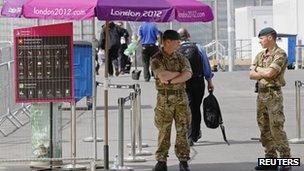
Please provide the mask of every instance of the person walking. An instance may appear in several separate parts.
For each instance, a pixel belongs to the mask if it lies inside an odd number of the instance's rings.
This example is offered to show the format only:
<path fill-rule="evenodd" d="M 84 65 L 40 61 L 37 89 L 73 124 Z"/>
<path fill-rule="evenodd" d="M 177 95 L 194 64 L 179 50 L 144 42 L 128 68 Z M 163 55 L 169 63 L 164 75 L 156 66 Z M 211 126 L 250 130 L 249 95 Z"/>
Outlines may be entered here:
<path fill-rule="evenodd" d="M 118 27 L 114 22 L 110 22 L 109 25 L 109 38 L 110 36 L 109 46 L 108 71 L 109 75 L 112 76 L 113 76 L 114 70 L 113 71 L 113 66 L 114 64 L 115 71 L 115 75 L 118 76 L 119 74 L 118 56 L 119 56 L 118 52 L 120 47 L 120 39 L 123 35 L 123 34 Z M 105 50 L 105 24 L 104 26 L 103 24 L 102 29 L 100 36 L 99 45 L 99 49 Z"/>
<path fill-rule="evenodd" d="M 276 44 L 277 33 L 273 28 L 268 27 L 261 30 L 258 35 L 261 46 L 266 49 L 260 52 L 256 57 L 250 71 L 250 79 L 257 80 L 257 89 L 258 93 L 257 98 L 257 121 L 261 134 L 260 136 L 262 144 L 265 150 L 265 158 L 277 158 L 279 152 L 280 158 L 289 158 L 291 157 L 289 145 L 286 134 L 284 130 L 284 126 L 285 118 L 283 108 L 283 96 L 281 88 L 286 85 L 284 77 L 285 71 L 288 64 L 288 59 L 285 51 Z M 255 170 L 277 170 L 279 166 L 273 165 L 275 166 L 256 166 Z M 289 167 L 280 167 L 279 170 L 286 171 L 292 169 Z"/>
<path fill-rule="evenodd" d="M 201 130 L 201 106 L 204 95 L 205 85 L 204 76 L 207 82 L 208 91 L 210 92 L 214 90 L 214 87 L 212 82 L 212 78 L 214 75 L 212 72 L 208 58 L 206 53 L 201 46 L 197 44 L 190 41 L 190 35 L 187 29 L 182 28 L 178 30 L 178 32 L 181 38 L 181 45 L 178 51 L 185 57 L 189 60 L 191 67 L 193 73 L 191 78 L 186 83 L 186 91 L 188 96 L 190 109 L 191 109 L 191 126 L 188 131 L 188 141 L 191 146 L 200 139 L 202 135 Z"/>
<path fill-rule="evenodd" d="M 157 103 L 155 109 L 155 125 L 158 129 L 159 132 L 158 137 L 158 145 L 156 153 L 156 158 L 157 162 L 153 170 L 156 171 L 167 171 L 167 163 L 168 151 L 170 147 L 170 141 L 171 129 L 173 120 L 175 121 L 176 133 L 175 153 L 180 162 L 180 171 L 190 171 L 188 164 L 190 149 L 187 139 L 187 133 L 191 120 L 190 110 L 189 108 L 187 95 L 185 90 L 186 86 L 186 81 L 191 78 L 192 72 L 189 61 L 176 51 L 180 43 L 180 36 L 175 30 L 166 30 L 163 35 L 163 48 L 152 57 L 151 62 L 151 68 L 154 73 L 156 81 L 155 83 L 157 92 Z"/>
<path fill-rule="evenodd" d="M 144 22 L 139 28 L 138 34 L 139 36 L 139 40 L 142 46 L 142 57 L 144 72 L 143 71 L 145 81 L 148 82 L 149 82 L 151 77 L 150 69 L 150 59 L 155 53 L 159 51 L 159 49 L 157 45 L 156 45 L 160 32 L 157 27 L 155 23 L 149 22 Z"/>
<path fill-rule="evenodd" d="M 126 69 L 127 64 L 130 65 L 129 57 L 128 56 L 124 54 L 124 52 L 127 48 L 129 43 L 129 34 L 127 30 L 127 29 L 124 28 L 123 23 L 123 22 L 119 21 L 121 22 L 117 22 L 117 25 L 120 32 L 120 36 L 121 34 L 122 36 L 120 39 L 119 57 L 119 66 L 120 74 L 129 73 L 130 71 Z"/>

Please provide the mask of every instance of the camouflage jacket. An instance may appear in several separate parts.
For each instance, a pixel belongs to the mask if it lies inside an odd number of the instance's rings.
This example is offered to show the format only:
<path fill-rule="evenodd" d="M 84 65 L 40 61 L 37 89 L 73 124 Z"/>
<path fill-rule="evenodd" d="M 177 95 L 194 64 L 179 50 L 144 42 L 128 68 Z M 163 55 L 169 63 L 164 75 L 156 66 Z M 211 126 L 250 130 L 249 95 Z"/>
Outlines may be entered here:
<path fill-rule="evenodd" d="M 151 66 L 152 70 L 154 73 L 156 80 L 155 85 L 156 83 L 156 89 L 159 90 L 165 90 L 163 89 L 172 90 L 183 90 L 187 87 L 185 82 L 176 84 L 171 84 L 167 85 L 160 82 L 159 78 L 157 76 L 160 72 L 165 70 L 175 72 L 179 72 L 188 71 L 192 73 L 191 67 L 189 62 L 187 58 L 183 57 L 181 53 L 175 52 L 171 55 L 166 54 L 163 50 L 162 50 L 157 53 L 151 58 Z"/>
<path fill-rule="evenodd" d="M 288 59 L 286 54 L 285 51 L 276 45 L 273 50 L 267 51 L 269 50 L 264 50 L 257 55 L 253 63 L 253 66 L 256 66 L 264 68 L 273 68 L 279 71 L 279 73 L 274 77 L 270 79 L 262 78 L 264 79 L 259 80 L 259 87 L 280 87 L 285 86 L 286 83 L 284 78 L 284 74 L 288 63 Z"/>

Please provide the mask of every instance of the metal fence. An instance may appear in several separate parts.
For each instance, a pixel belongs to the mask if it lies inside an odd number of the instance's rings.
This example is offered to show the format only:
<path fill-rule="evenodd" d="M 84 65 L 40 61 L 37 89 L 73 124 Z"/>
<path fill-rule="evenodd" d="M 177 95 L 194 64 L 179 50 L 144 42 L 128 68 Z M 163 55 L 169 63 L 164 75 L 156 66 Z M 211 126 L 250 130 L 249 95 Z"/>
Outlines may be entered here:
<path fill-rule="evenodd" d="M 295 91 L 296 103 L 295 101 L 296 107 L 296 123 L 297 133 L 297 137 L 289 140 L 292 143 L 296 143 L 303 144 L 304 142 L 304 138 L 302 138 L 302 132 L 301 115 L 301 87 L 303 87 L 304 86 L 304 82 L 302 81 L 297 80 L 296 82 L 295 80 Z"/>
<path fill-rule="evenodd" d="M 29 105 L 25 104 L 15 104 L 13 89 L 14 85 L 13 76 L 13 63 L 12 42 L 0 42 L 0 98 L 0 132 L 4 137 L 8 136 L 17 130 L 21 127 L 29 123 Z"/>
<path fill-rule="evenodd" d="M 12 42 L 1 42 L 0 53 L 0 98 L 0 139 L 1 143 L 0 147 L 0 151 L 10 150 L 10 153 L 0 153 L 0 164 L 9 163 L 14 165 L 19 164 L 25 164 L 30 165 L 34 162 L 46 162 L 51 165 L 44 167 L 49 167 L 56 166 L 64 161 L 72 162 L 72 165 L 65 165 L 66 167 L 77 168 L 76 163 L 85 163 L 87 168 L 95 170 L 97 161 L 100 161 L 101 153 L 97 155 L 93 154 L 96 149 L 92 148 L 92 143 L 83 142 L 81 138 L 76 139 L 76 136 L 72 137 L 74 133 L 77 133 L 77 137 L 85 137 L 91 134 L 92 130 L 84 129 L 90 127 L 91 119 L 97 120 L 99 122 L 101 120 L 101 116 L 97 116 L 96 118 L 92 118 L 90 110 L 85 110 L 77 111 L 73 117 L 70 108 L 68 111 L 71 115 L 62 114 L 61 125 L 57 125 L 63 138 L 61 139 L 62 147 L 62 154 L 60 158 L 52 157 L 54 158 L 35 158 L 34 151 L 32 144 L 32 132 L 31 127 L 34 125 L 26 124 L 33 120 L 33 117 L 31 117 L 34 107 L 27 104 L 17 104 L 14 102 L 13 67 L 14 63 L 12 55 Z M 133 89 L 134 91 L 130 97 L 132 116 L 135 119 L 135 114 L 140 115 L 140 93 L 141 91 L 139 85 L 114 85 L 110 84 L 109 88 L 129 89 Z M 135 152 L 134 140 L 137 140 L 139 150 L 137 150 L 143 154 L 136 153 L 136 155 L 148 155 L 142 150 L 141 129 L 141 122 L 137 119 L 141 117 L 136 115 L 136 122 L 132 122 L 132 129 L 132 135 L 131 137 L 133 146 L 132 146 L 131 151 Z M 134 160 L 138 158 L 133 152 L 129 159 Z M 122 162 L 118 159 L 118 165 Z M 98 123 L 96 124 L 100 125 L 103 123 Z M 94 130 L 100 132 L 102 130 Z M 134 137 L 135 133 L 136 131 L 136 138 Z M 77 152 L 76 149 L 76 143 L 77 145 Z"/>

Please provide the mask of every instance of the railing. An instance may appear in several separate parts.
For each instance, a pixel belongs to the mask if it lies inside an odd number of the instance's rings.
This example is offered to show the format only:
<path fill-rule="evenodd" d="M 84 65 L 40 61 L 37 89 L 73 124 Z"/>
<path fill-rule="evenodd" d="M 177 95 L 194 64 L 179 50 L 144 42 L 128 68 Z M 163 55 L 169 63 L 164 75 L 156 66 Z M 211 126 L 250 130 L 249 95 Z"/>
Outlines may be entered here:
<path fill-rule="evenodd" d="M 296 105 L 296 117 L 297 133 L 297 138 L 296 138 L 289 140 L 291 143 L 296 143 L 301 144 L 299 143 L 304 143 L 304 138 L 301 138 L 301 90 L 300 92 L 302 86 L 304 86 L 304 82 L 298 80 L 296 81 L 295 82 L 295 89 Z"/>
<path fill-rule="evenodd" d="M 217 71 L 217 67 L 218 68 L 223 71 L 225 71 L 225 64 L 226 52 L 226 48 L 220 43 L 213 40 L 213 41 L 205 45 L 204 44 L 204 48 L 206 52 L 209 59 L 212 59 L 212 67 L 214 71 Z"/>
<path fill-rule="evenodd" d="M 76 169 L 76 161 L 84 161 L 88 164 L 87 168 L 95 170 L 99 160 L 94 157 L 89 146 L 76 139 L 76 132 L 78 136 L 83 136 L 83 132 L 80 131 L 80 127 L 76 127 L 76 119 L 82 118 L 83 113 L 79 114 L 76 113 L 76 104 L 72 104 L 70 110 L 72 111 L 71 118 L 67 118 L 68 115 L 63 115 L 62 121 L 66 121 L 61 125 L 57 125 L 60 127 L 60 131 L 64 132 L 64 137 L 70 137 L 71 139 L 60 140 L 64 143 L 67 141 L 72 142 L 64 145 L 61 153 L 65 152 L 65 157 L 63 154 L 61 158 L 33 158 L 30 143 L 31 145 L 31 129 L 29 125 L 26 125 L 30 122 L 31 116 L 29 109 L 32 106 L 25 104 L 16 104 L 14 101 L 13 89 L 14 85 L 13 76 L 12 43 L 8 42 L 0 42 L 0 87 L 0 131 L 4 138 L 0 139 L 4 148 L 8 148 L 4 146 L 9 146 L 15 149 L 9 153 L 1 155 L 0 163 L 15 163 L 13 164 L 28 163 L 34 161 L 42 161 L 40 162 L 48 161 L 51 163 L 49 167 L 53 167 L 51 161 L 72 161 L 71 167 Z M 135 90 L 130 94 L 131 112 L 131 141 L 132 139 L 129 158 L 125 160 L 131 162 L 144 161 L 146 160 L 137 156 L 142 155 L 152 155 L 151 153 L 142 151 L 143 143 L 142 144 L 141 126 L 141 90 L 139 84 L 129 85 L 122 85 L 108 84 L 109 88 L 130 89 Z M 76 143 L 78 144 L 77 149 L 85 149 L 86 152 L 76 156 Z M 118 169 L 123 164 L 118 159 Z M 17 132 L 15 131 L 23 127 L 22 132 Z M 90 123 L 86 123 L 85 127 L 89 127 Z M 71 132 L 67 131 L 69 126 L 71 128 Z M 89 117 L 80 119 L 89 119 Z M 14 136 L 8 136 L 14 133 Z M 73 154 L 68 155 L 69 152 Z M 97 83 L 98 85 L 103 83 Z M 94 120 L 97 120 L 95 116 Z M 121 112 L 121 107 L 119 111 Z"/>
<path fill-rule="evenodd" d="M 13 69 L 12 42 L 0 42 L 0 98 L 0 131 L 3 136 L 6 137 L 13 133 L 23 126 L 30 122 L 30 117 L 29 110 L 30 105 L 22 104 L 16 104 L 13 97 L 14 97 L 13 89 L 14 85 L 13 76 Z"/>

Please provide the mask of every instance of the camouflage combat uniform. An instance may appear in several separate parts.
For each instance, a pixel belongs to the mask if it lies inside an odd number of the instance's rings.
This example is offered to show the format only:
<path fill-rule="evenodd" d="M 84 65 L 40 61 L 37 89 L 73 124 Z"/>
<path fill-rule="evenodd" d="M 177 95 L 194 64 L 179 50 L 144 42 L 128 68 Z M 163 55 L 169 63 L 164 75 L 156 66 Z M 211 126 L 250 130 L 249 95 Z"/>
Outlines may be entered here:
<path fill-rule="evenodd" d="M 177 158 L 181 161 L 187 161 L 191 158 L 189 156 L 190 150 L 189 145 L 187 141 L 187 132 L 190 125 L 191 119 L 190 110 L 188 104 L 188 100 L 187 95 L 185 91 L 186 83 L 172 84 L 166 85 L 160 82 L 157 76 L 160 72 L 165 70 L 170 71 L 178 71 L 176 72 L 188 71 L 192 72 L 191 67 L 189 61 L 178 53 L 174 52 L 170 58 L 169 56 L 162 51 L 159 51 L 151 60 L 151 67 L 156 77 L 156 88 L 158 92 L 157 99 L 157 103 L 155 109 L 155 126 L 159 129 L 158 144 L 158 148 L 156 152 L 156 161 L 166 161 L 168 156 L 168 151 L 170 147 L 170 140 L 171 130 L 173 119 L 175 120 L 175 125 L 177 134 L 176 137 L 175 151 Z"/>
<path fill-rule="evenodd" d="M 262 144 L 265 149 L 265 157 L 269 158 L 273 158 L 277 157 L 277 152 L 279 152 L 281 158 L 286 158 L 290 157 L 290 150 L 286 134 L 283 128 L 284 127 L 285 117 L 283 111 L 283 98 L 281 88 L 283 86 L 285 86 L 284 74 L 287 66 L 287 56 L 284 50 L 283 50 L 276 45 L 274 49 L 268 52 L 266 50 L 259 53 L 256 58 L 253 65 L 264 68 L 273 68 L 279 71 L 278 75 L 271 79 L 262 79 L 258 81 L 257 111 L 257 120 L 259 128 L 261 132 L 261 140 Z"/>

